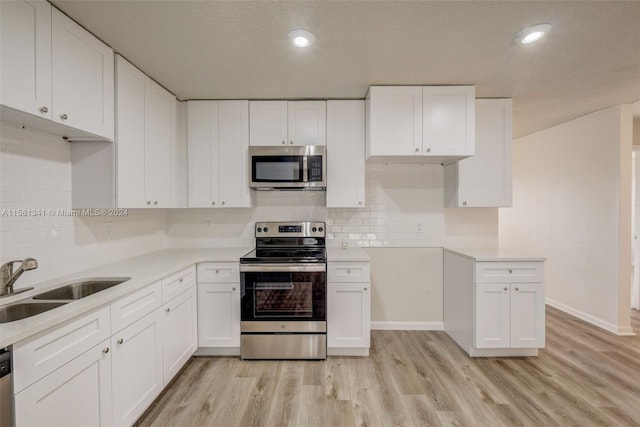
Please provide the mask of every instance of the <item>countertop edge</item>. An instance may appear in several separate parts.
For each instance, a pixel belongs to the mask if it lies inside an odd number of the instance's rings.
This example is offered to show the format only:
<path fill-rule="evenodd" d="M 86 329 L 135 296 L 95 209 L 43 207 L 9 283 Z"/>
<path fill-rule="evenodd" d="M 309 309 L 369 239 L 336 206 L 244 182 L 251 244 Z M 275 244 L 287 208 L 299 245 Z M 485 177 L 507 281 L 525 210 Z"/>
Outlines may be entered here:
<path fill-rule="evenodd" d="M 484 249 L 486 248 L 472 249 L 458 249 L 443 247 L 443 250 L 478 262 L 545 262 L 547 258 L 543 257 L 523 255 L 519 254 L 515 251 L 511 251 L 497 248 Z M 495 251 L 495 254 L 484 254 L 482 253 L 487 251 Z"/>

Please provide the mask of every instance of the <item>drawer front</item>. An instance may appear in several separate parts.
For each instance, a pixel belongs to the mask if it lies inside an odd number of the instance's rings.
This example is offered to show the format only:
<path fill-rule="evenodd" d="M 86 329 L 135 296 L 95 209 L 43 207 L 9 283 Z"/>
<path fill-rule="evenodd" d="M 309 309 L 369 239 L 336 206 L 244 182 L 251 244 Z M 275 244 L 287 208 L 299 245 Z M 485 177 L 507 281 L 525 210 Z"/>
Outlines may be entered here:
<path fill-rule="evenodd" d="M 110 336 L 109 307 L 106 306 L 102 308 L 55 327 L 15 344 L 13 349 L 14 353 L 13 361 L 14 367 L 14 393 L 17 393 L 85 352 L 106 339 Z"/>
<path fill-rule="evenodd" d="M 172 275 L 162 280 L 162 302 L 165 303 L 196 284 L 196 271 L 195 266 L 191 266 Z"/>
<path fill-rule="evenodd" d="M 111 328 L 113 334 L 154 310 L 161 306 L 162 293 L 161 282 L 159 281 L 111 303 Z"/>
<path fill-rule="evenodd" d="M 370 282 L 370 263 L 354 262 L 329 262 L 327 266 L 327 272 L 328 282 Z"/>
<path fill-rule="evenodd" d="M 198 283 L 212 283 L 216 282 L 223 283 L 237 283 L 240 281 L 239 268 L 239 263 L 231 262 L 218 263 L 218 262 L 197 263 L 197 279 Z"/>
<path fill-rule="evenodd" d="M 544 282 L 544 263 L 540 262 L 476 262 L 476 283 L 506 283 L 529 282 Z"/>

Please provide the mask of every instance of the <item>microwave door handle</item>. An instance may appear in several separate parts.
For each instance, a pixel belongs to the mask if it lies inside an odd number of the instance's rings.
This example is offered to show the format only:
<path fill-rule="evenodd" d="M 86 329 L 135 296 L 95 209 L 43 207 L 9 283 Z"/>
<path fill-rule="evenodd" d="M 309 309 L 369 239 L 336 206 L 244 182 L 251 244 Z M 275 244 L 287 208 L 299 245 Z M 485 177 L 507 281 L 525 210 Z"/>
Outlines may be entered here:
<path fill-rule="evenodd" d="M 309 156 L 306 155 L 302 156 L 303 162 L 302 177 L 301 182 L 308 182 L 308 157 Z"/>

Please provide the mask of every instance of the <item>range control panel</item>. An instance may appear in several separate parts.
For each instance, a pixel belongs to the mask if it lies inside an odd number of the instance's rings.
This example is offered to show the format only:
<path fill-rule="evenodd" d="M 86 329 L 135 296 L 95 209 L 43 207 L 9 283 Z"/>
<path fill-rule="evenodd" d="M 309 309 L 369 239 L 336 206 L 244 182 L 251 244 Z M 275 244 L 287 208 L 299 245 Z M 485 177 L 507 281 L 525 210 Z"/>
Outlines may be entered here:
<path fill-rule="evenodd" d="M 326 233 L 326 226 L 324 222 L 257 222 L 255 228 L 255 237 L 325 237 Z"/>

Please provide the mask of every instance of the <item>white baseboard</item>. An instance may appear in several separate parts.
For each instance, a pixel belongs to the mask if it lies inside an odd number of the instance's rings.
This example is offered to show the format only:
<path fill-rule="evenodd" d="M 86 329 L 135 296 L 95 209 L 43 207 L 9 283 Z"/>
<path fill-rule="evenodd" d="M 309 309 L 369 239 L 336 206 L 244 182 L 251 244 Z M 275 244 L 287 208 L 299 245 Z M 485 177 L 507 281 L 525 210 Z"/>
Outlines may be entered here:
<path fill-rule="evenodd" d="M 444 331 L 444 322 L 418 322 L 396 321 L 371 321 L 371 330 L 410 330 L 433 331 Z"/>
<path fill-rule="evenodd" d="M 626 336 L 631 336 L 635 334 L 631 326 L 623 327 L 611 323 L 576 309 L 572 307 L 549 298 L 545 299 L 546 304 L 572 315 L 580 319 L 617 335 Z"/>

